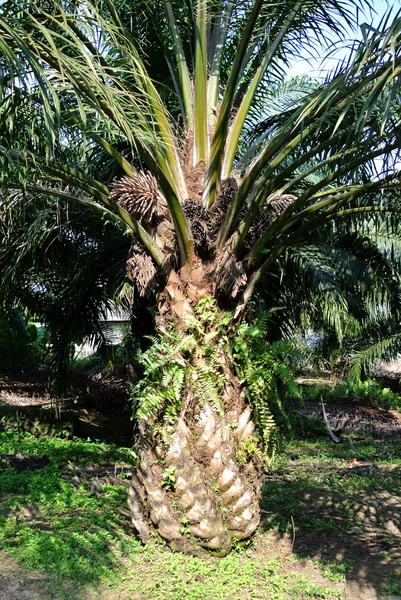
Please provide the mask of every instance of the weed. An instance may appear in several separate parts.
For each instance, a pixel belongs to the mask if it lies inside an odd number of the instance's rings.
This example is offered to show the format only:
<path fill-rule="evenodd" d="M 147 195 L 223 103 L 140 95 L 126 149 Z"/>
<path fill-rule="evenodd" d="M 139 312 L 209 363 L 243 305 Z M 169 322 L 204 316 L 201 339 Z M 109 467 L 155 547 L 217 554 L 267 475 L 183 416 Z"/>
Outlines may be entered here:
<path fill-rule="evenodd" d="M 387 585 L 383 586 L 382 593 L 387 596 L 390 595 L 397 595 L 397 596 L 401 595 L 401 570 L 397 570 L 388 575 L 386 584 Z"/>
<path fill-rule="evenodd" d="M 352 570 L 353 566 L 353 560 L 346 559 L 340 562 L 333 563 L 328 560 L 323 558 L 317 565 L 320 569 L 323 575 L 328 579 L 333 582 L 337 583 L 344 582 L 346 573 Z"/>
<path fill-rule="evenodd" d="M 119 513 L 126 504 L 126 483 L 121 479 L 121 485 L 101 484 L 99 497 L 90 492 L 90 481 L 77 487 L 62 477 L 69 465 L 82 467 L 100 465 L 104 463 L 134 464 L 136 459 L 132 450 L 101 443 L 53 438 L 35 438 L 29 435 L 8 431 L 0 433 L 1 453 L 48 456 L 52 462 L 44 470 L 19 473 L 11 469 L 0 471 L 0 542 L 2 549 L 24 567 L 46 573 L 42 583 L 49 597 L 80 600 L 93 592 L 93 597 L 102 597 L 105 587 L 123 590 L 122 597 L 140 599 L 150 597 L 155 600 L 219 600 L 250 598 L 257 600 L 335 599 L 339 597 L 338 587 L 353 566 L 348 558 L 339 562 L 330 558 L 327 550 L 317 565 L 328 585 L 317 585 L 300 573 L 305 562 L 292 553 L 288 562 L 275 556 L 267 545 L 262 531 L 255 539 L 252 546 L 235 548 L 224 560 L 208 556 L 194 557 L 170 552 L 162 545 L 143 547 L 133 535 L 128 517 Z M 374 441 L 365 444 L 345 441 L 339 448 L 323 440 L 307 442 L 293 439 L 287 442 L 269 472 L 264 490 L 262 509 L 270 516 L 264 527 L 292 538 L 294 519 L 296 535 L 294 550 L 296 554 L 298 537 L 306 533 L 343 532 L 355 524 L 358 510 L 355 499 L 362 491 L 401 490 L 399 477 L 344 476 L 344 464 L 355 456 L 362 460 L 371 460 L 382 447 Z M 385 593 L 399 594 L 401 576 L 396 571 L 385 583 Z M 168 486 L 175 486 L 175 473 L 167 468 L 164 479 Z M 396 442 L 387 444 L 394 456 L 401 456 L 401 444 Z M 378 464 L 387 465 L 388 452 L 377 457 Z M 183 534 L 187 534 L 190 525 L 184 517 L 181 524 Z M 309 570 L 316 567 L 310 561 Z"/>
<path fill-rule="evenodd" d="M 176 473 L 176 468 L 175 466 L 171 466 L 166 469 L 162 475 L 162 486 L 166 489 L 172 491 L 176 490 L 175 489 L 176 483 L 176 478 L 175 471 Z"/>
<path fill-rule="evenodd" d="M 36 569 L 48 573 L 53 582 L 58 579 L 81 584 L 92 583 L 107 577 L 119 564 L 121 555 L 135 550 L 139 544 L 135 539 L 128 536 L 127 524 L 116 519 L 118 508 L 126 503 L 126 488 L 122 485 L 103 485 L 101 496 L 95 497 L 85 485 L 75 489 L 72 483 L 63 480 L 59 467 L 72 461 L 82 466 L 98 464 L 105 460 L 128 461 L 132 458 L 128 450 L 98 443 L 78 441 L 72 442 L 55 438 L 39 440 L 28 434 L 21 436 L 13 432 L 0 432 L 1 447 L 6 453 L 45 454 L 51 458 L 52 463 L 41 471 L 26 471 L 19 474 L 11 468 L 2 473 L 0 479 L 0 542 L 3 548 L 28 569 Z"/>
<path fill-rule="evenodd" d="M 325 398 L 335 400 L 350 397 L 366 398 L 374 406 L 390 409 L 400 410 L 401 406 L 401 396 L 393 392 L 388 388 L 384 387 L 377 381 L 370 379 L 363 381 L 355 380 L 350 378 L 345 380 L 337 385 L 333 388 L 328 387 L 322 388 L 316 385 L 306 385 L 301 387 L 301 397 L 305 400 L 316 400 L 324 392 Z"/>
<path fill-rule="evenodd" d="M 294 600 L 298 599 L 302 600 L 311 599 L 338 599 L 338 592 L 330 588 L 325 586 L 315 585 L 308 583 L 303 577 L 299 582 L 291 587 L 291 595 L 290 597 Z"/>

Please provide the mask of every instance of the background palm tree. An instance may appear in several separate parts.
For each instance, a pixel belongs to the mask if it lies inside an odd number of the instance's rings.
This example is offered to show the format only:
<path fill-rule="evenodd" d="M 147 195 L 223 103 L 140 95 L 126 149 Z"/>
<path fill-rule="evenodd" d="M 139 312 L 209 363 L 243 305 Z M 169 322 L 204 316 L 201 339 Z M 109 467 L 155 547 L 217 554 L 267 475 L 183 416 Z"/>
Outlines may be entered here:
<path fill-rule="evenodd" d="M 397 250 L 398 224 L 381 217 L 372 223 L 362 218 L 350 221 L 345 219 L 335 225 L 331 223 L 315 232 L 313 241 L 309 236 L 288 249 L 276 263 L 270 275 L 280 282 L 278 286 L 270 285 L 260 292 L 267 308 L 275 307 L 281 309 L 272 318 L 270 325 L 273 338 L 291 337 L 297 333 L 309 330 L 331 332 L 341 345 L 350 317 L 361 325 L 379 316 L 398 320 L 400 306 L 399 256 Z M 302 298 L 298 292 L 303 289 Z"/>
<path fill-rule="evenodd" d="M 198 543 L 219 553 L 227 553 L 235 540 L 248 539 L 258 525 L 261 463 L 245 389 L 234 371 L 229 339 L 251 298 L 282 255 L 315 230 L 335 220 L 353 216 L 397 213 L 399 132 L 400 18 L 385 19 L 379 31 L 365 27 L 362 43 L 355 44 L 349 58 L 328 79 L 262 119 L 251 136 L 246 136 L 263 88 L 277 83 L 300 48 L 310 48 L 354 24 L 353 9 L 361 2 L 326 0 L 271 1 L 123 2 L 74 0 L 42 3 L 9 1 L 0 10 L 0 46 L 3 70 L 2 123 L 8 133 L 2 147 L 4 188 L 21 190 L 21 211 L 26 198 L 51 197 L 105 214 L 133 237 L 127 263 L 127 274 L 139 299 L 157 292 L 157 325 L 159 337 L 144 358 L 146 378 L 134 392 L 139 417 L 138 468 L 129 497 L 134 524 L 144 540 L 149 539 L 150 522 L 174 548 L 188 550 Z M 99 152 L 115 161 L 102 172 Z M 23 134 L 12 126 L 20 118 L 26 119 Z M 80 150 L 62 153 L 67 147 Z M 8 194 L 3 210 L 10 205 Z"/>
<path fill-rule="evenodd" d="M 126 290 L 126 261 L 131 242 L 118 225 L 105 219 L 98 213 L 93 214 L 76 204 L 66 205 L 45 197 L 23 199 L 24 210 L 21 214 L 21 199 L 17 195 L 3 216 L 4 220 L 0 224 L 0 266 L 2 273 L 1 298 L 2 308 L 7 312 L 17 308 L 26 311 L 28 315 L 46 326 L 48 334 L 49 354 L 51 358 L 52 375 L 55 380 L 54 390 L 60 393 L 64 388 L 66 370 L 73 356 L 73 344 L 88 338 L 96 345 L 105 341 L 102 327 L 107 311 L 125 303 L 128 309 L 130 290 Z"/>

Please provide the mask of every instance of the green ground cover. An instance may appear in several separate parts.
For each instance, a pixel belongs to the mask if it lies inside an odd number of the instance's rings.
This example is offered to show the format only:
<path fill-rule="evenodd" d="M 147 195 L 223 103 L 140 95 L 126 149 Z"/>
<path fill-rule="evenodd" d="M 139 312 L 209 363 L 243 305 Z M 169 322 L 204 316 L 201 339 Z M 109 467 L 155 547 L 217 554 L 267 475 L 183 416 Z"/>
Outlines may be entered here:
<path fill-rule="evenodd" d="M 8 598 L 113 599 L 227 599 L 258 598 L 290 600 L 308 598 L 346 599 L 379 598 L 401 593 L 401 558 L 399 550 L 399 505 L 393 500 L 401 497 L 401 442 L 368 442 L 349 439 L 337 445 L 323 439 L 311 441 L 294 440 L 283 442 L 274 464 L 267 474 L 262 501 L 263 519 L 259 533 L 247 548 L 236 548 L 226 559 L 177 555 L 158 543 L 145 548 L 133 535 L 126 507 L 126 485 L 135 457 L 130 449 L 90 441 L 41 438 L 4 430 L 0 435 L 0 454 L 45 455 L 52 460 L 42 471 L 18 471 L 0 465 L 0 593 L 9 579 L 8 559 L 18 565 L 20 581 L 24 580 L 24 573 L 40 573 L 40 578 L 19 588 L 18 595 L 9 594 Z M 84 469 L 106 465 L 125 467 L 124 477 L 100 478 L 97 487 Z M 361 567 L 368 568 L 369 576 L 360 582 Z M 372 538 L 376 545 L 368 554 Z M 377 596 L 364 595 L 364 589 Z"/>

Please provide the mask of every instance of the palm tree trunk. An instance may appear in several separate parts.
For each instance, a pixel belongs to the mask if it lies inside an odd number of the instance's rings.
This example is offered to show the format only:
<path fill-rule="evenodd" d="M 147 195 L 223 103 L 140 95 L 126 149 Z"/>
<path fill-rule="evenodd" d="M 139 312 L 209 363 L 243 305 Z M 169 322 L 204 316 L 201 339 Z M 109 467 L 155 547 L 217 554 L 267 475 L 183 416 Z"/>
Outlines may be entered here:
<path fill-rule="evenodd" d="M 248 539 L 254 532 L 260 521 L 259 501 L 261 485 L 262 462 L 258 452 L 253 451 L 254 426 L 251 419 L 252 410 L 245 402 L 245 391 L 234 371 L 232 356 L 219 352 L 217 377 L 224 377 L 224 383 L 220 388 L 219 403 L 199 398 L 199 383 L 191 377 L 182 394 L 179 413 L 172 424 L 163 431 L 158 427 L 156 435 L 153 419 L 140 419 L 138 443 L 139 464 L 129 492 L 129 502 L 133 523 L 143 541 L 148 542 L 154 530 L 175 549 L 186 552 L 197 552 L 200 546 L 222 555 L 227 554 L 235 542 Z M 191 328 L 189 316 L 193 314 L 192 308 L 200 298 L 210 292 L 210 284 L 194 270 L 185 278 L 173 274 L 159 300 L 160 312 L 157 323 L 161 331 L 169 320 L 183 337 Z M 210 345 L 213 334 L 209 327 L 203 339 L 199 339 L 191 358 L 194 373 L 201 371 L 205 358 L 201 345 Z"/>

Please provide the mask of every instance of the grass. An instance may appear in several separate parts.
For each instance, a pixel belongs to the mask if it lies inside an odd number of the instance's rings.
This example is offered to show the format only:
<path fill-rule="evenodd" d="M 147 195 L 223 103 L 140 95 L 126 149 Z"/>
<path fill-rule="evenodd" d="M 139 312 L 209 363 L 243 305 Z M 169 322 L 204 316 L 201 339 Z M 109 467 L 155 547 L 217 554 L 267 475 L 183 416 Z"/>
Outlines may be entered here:
<path fill-rule="evenodd" d="M 401 569 L 395 571 L 389 575 L 387 583 L 383 591 L 388 595 L 401 595 Z"/>
<path fill-rule="evenodd" d="M 401 496 L 401 442 L 386 443 L 371 441 L 356 441 L 351 438 L 336 446 L 325 440 L 307 442 L 298 440 L 290 441 L 277 457 L 274 468 L 265 486 L 263 508 L 271 526 L 279 532 L 289 531 L 291 515 L 302 515 L 302 525 L 304 529 L 310 528 L 318 532 L 350 529 L 364 518 L 363 511 L 373 512 L 367 505 L 381 493 Z M 324 510 L 316 510 L 319 506 L 324 504 Z"/>
<path fill-rule="evenodd" d="M 87 486 L 76 486 L 62 478 L 61 468 L 71 464 L 83 466 L 114 462 L 128 464 L 134 460 L 131 451 L 100 443 L 86 442 L 82 440 L 68 441 L 55 438 L 39 440 L 28 434 L 23 435 L 13 432 L 1 432 L 0 437 L 1 452 L 12 454 L 20 451 L 23 455 L 47 455 L 53 462 L 42 471 L 27 471 L 19 473 L 12 469 L 3 470 L 0 477 L 0 543 L 9 554 L 28 569 L 39 569 L 59 580 L 67 580 L 72 584 L 93 583 L 108 577 L 119 566 L 122 556 L 135 552 L 140 545 L 129 533 L 129 523 L 123 523 L 117 510 L 126 503 L 126 488 L 122 485 L 104 485 L 100 497 L 95 496 Z"/>
<path fill-rule="evenodd" d="M 353 560 L 345 560 L 336 564 L 322 558 L 318 565 L 323 575 L 333 582 L 345 582 L 345 574 L 353 569 Z"/>
<path fill-rule="evenodd" d="M 0 556 L 10 556 L 28 572 L 33 570 L 43 573 L 41 598 L 61 598 L 66 600 L 118 598 L 129 600 L 150 598 L 164 600 L 252 599 L 288 600 L 321 598 L 332 599 L 344 598 L 342 589 L 346 579 L 356 573 L 353 556 L 347 554 L 345 539 L 343 555 L 334 554 L 331 548 L 321 550 L 317 559 L 312 548 L 301 549 L 306 536 L 315 536 L 316 543 L 331 537 L 339 540 L 359 524 L 364 528 L 366 516 L 383 493 L 401 496 L 401 478 L 368 472 L 357 475 L 346 464 L 356 457 L 362 463 L 375 461 L 381 469 L 401 464 L 401 444 L 360 443 L 351 439 L 335 446 L 325 440 L 307 442 L 298 440 L 286 442 L 266 478 L 262 506 L 264 520 L 260 532 L 248 548 L 239 548 L 223 559 L 177 555 L 158 543 L 145 547 L 134 537 L 126 510 L 126 486 L 103 482 L 99 496 L 91 490 L 90 479 L 75 482 L 64 479 L 68 465 L 97 466 L 107 463 L 131 466 L 136 461 L 131 449 L 88 441 L 37 437 L 4 430 L 0 435 L 0 454 L 47 455 L 53 461 L 43 471 L 19 473 L 12 469 L 0 470 Z M 384 594 L 400 589 L 399 570 L 395 576 L 381 579 Z M 401 560 L 397 550 L 398 539 L 394 539 L 394 550 L 388 545 L 386 552 L 393 562 Z M 289 551 L 280 553 L 276 550 L 286 535 Z"/>
<path fill-rule="evenodd" d="M 130 588 L 134 598 L 153 598 L 159 600 L 167 598 L 182 600 L 197 600 L 207 598 L 219 600 L 228 598 L 237 599 L 249 598 L 278 600 L 285 598 L 337 598 L 337 591 L 327 587 L 310 583 L 305 576 L 300 578 L 296 572 L 284 572 L 283 566 L 277 559 L 255 560 L 251 552 L 234 552 L 223 560 L 206 560 L 194 557 L 184 557 L 172 554 L 162 554 L 156 549 L 148 549 L 141 555 L 137 555 L 136 562 L 141 571 L 145 570 L 146 576 L 141 581 L 135 581 Z M 161 570 L 165 575 L 164 580 L 159 579 Z M 144 570 L 144 559 L 146 559 L 146 566 Z"/>

